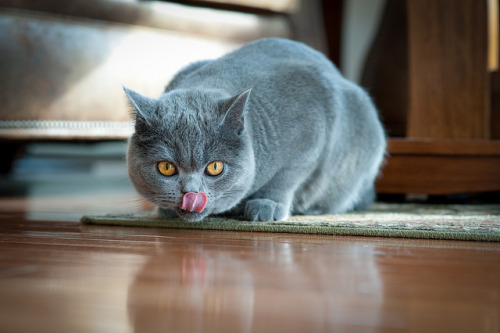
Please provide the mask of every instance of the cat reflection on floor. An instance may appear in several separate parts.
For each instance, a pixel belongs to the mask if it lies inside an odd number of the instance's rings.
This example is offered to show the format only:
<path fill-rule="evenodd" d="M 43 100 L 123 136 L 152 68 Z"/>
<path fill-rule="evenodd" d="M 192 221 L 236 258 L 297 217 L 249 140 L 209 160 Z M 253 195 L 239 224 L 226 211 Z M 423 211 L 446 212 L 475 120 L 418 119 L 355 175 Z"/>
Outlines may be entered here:
<path fill-rule="evenodd" d="M 271 38 L 252 42 L 218 59 L 196 62 L 182 69 L 172 80 L 159 98 L 146 97 L 128 88 L 124 88 L 135 114 L 135 132 L 130 139 L 127 159 L 130 178 L 140 194 L 159 207 L 159 212 L 165 216 L 179 216 L 189 221 L 199 221 L 211 214 L 226 213 L 240 215 L 251 221 L 274 221 L 285 220 L 292 214 L 312 214 L 341 213 L 354 209 L 366 209 L 374 200 L 374 182 L 383 159 L 386 144 L 384 132 L 374 105 L 365 91 L 353 83 L 346 80 L 325 56 L 303 44 L 288 40 Z"/>
<path fill-rule="evenodd" d="M 377 331 L 384 303 L 384 289 L 375 259 L 376 249 L 374 245 L 360 245 L 348 240 L 336 240 L 336 250 L 348 256 L 335 255 L 322 244 L 321 236 L 303 236 L 300 243 L 272 242 L 268 236 L 263 236 L 263 241 L 256 241 L 254 235 L 250 241 L 263 256 L 248 255 L 253 252 L 234 253 L 232 246 L 224 246 L 207 243 L 198 245 L 188 244 L 161 244 L 158 253 L 147 260 L 129 287 L 127 301 L 128 315 L 135 332 L 149 332 L 153 329 L 160 332 L 335 332 L 353 328 L 367 332 Z M 308 251 L 317 251 L 315 256 L 300 255 Z M 325 238 L 325 242 L 331 245 L 331 238 Z"/>

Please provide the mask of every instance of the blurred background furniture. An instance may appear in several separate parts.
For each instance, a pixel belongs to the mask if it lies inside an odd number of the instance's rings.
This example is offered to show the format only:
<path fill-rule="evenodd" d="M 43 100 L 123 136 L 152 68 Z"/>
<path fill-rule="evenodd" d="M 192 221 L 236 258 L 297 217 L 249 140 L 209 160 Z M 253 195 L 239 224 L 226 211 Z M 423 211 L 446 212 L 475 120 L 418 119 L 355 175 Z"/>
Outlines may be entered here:
<path fill-rule="evenodd" d="M 2 102 L 0 113 L 0 139 L 84 139 L 88 140 L 125 139 L 131 134 L 130 118 L 122 89 L 122 84 L 154 98 L 160 94 L 169 80 L 181 67 L 196 60 L 216 58 L 252 40 L 272 36 L 297 39 L 308 35 L 308 44 L 324 50 L 321 21 L 313 18 L 321 14 L 318 1 L 285 0 L 272 2 L 253 0 L 232 1 L 226 5 L 221 1 L 172 2 L 123 0 L 51 0 L 1 0 L 0 5 L 0 95 Z M 300 22 L 313 22 L 306 25 Z"/>
<path fill-rule="evenodd" d="M 390 155 L 376 189 L 381 193 L 422 193 L 439 195 L 457 193 L 496 191 L 500 190 L 500 114 L 498 79 L 498 0 L 485 1 L 465 0 L 388 0 L 380 28 L 367 59 L 362 83 L 371 93 L 382 114 L 390 139 L 388 150 Z"/>

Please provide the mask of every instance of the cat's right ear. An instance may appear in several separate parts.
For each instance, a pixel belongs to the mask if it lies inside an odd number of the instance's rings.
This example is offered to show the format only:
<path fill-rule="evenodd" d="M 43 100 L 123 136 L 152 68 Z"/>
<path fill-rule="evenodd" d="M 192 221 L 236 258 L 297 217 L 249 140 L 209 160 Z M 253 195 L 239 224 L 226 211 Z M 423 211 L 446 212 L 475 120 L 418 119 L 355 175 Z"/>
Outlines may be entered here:
<path fill-rule="evenodd" d="M 131 106 L 133 110 L 132 116 L 135 118 L 136 124 L 142 123 L 145 124 L 150 125 L 150 119 L 157 106 L 157 100 L 155 99 L 144 96 L 124 86 L 122 86 L 127 96 Z"/>

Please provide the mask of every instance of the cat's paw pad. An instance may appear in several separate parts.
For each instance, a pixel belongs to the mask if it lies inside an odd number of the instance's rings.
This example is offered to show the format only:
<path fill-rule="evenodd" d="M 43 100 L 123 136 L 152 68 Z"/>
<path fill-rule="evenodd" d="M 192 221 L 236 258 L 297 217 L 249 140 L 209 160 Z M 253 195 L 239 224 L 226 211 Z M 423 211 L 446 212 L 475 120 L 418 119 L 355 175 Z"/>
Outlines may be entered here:
<path fill-rule="evenodd" d="M 264 222 L 285 220 L 288 216 L 288 210 L 285 205 L 268 199 L 253 199 L 255 200 L 250 200 L 246 203 L 245 212 L 245 218 L 251 221 L 262 221 Z"/>

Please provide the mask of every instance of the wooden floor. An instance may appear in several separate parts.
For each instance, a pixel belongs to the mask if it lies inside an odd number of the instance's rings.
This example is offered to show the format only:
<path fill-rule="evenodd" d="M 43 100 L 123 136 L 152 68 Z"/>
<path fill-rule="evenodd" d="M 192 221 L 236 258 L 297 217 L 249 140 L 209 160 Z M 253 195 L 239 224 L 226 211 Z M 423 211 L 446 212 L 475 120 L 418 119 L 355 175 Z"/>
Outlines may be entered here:
<path fill-rule="evenodd" d="M 114 178 L 98 176 L 91 178 L 55 176 L 27 181 L 22 174 L 15 181 L 2 179 L 0 190 L 0 332 L 348 332 L 500 332 L 500 244 L 492 243 L 299 235 L 82 226 L 77 222 L 81 214 L 133 210 L 142 205 L 123 175 Z"/>

